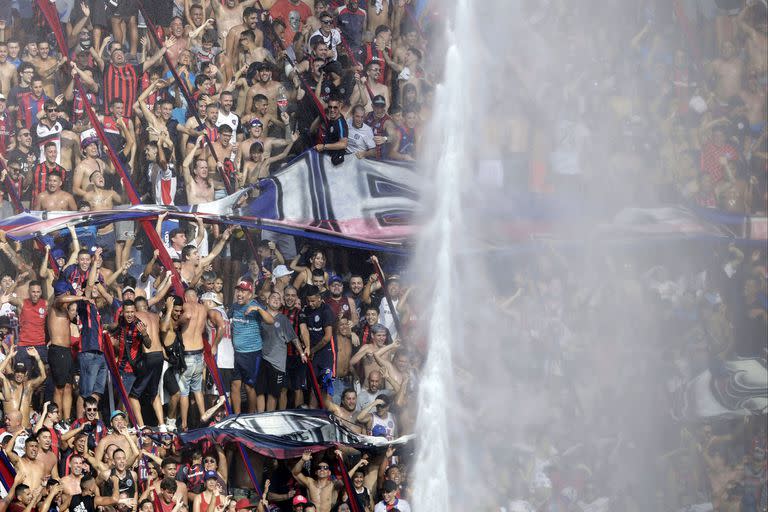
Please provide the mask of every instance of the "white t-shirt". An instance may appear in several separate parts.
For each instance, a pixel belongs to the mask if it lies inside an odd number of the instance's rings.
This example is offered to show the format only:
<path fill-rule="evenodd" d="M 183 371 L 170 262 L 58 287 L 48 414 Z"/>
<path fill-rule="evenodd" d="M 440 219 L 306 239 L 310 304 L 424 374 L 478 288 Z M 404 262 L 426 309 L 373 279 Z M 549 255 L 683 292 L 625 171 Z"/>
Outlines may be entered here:
<path fill-rule="evenodd" d="M 347 119 L 348 129 L 348 139 L 347 154 L 355 154 L 361 151 L 365 151 L 376 147 L 374 140 L 374 135 L 371 127 L 364 123 L 361 128 L 356 128 L 351 118 Z"/>
<path fill-rule="evenodd" d="M 320 28 L 312 34 L 308 40 L 309 42 L 314 37 L 318 35 L 322 37 L 325 43 L 329 49 L 332 53 L 332 60 L 337 60 L 338 54 L 336 48 L 342 41 L 340 32 L 337 28 L 332 28 L 328 36 L 323 35 Z"/>
<path fill-rule="evenodd" d="M 233 134 L 237 134 L 237 130 L 240 122 L 239 116 L 233 112 L 230 112 L 227 116 L 220 110 L 218 114 L 216 125 L 219 126 L 225 124 L 229 125 L 233 130 Z M 233 135 L 232 139 L 234 142 L 237 138 Z"/>

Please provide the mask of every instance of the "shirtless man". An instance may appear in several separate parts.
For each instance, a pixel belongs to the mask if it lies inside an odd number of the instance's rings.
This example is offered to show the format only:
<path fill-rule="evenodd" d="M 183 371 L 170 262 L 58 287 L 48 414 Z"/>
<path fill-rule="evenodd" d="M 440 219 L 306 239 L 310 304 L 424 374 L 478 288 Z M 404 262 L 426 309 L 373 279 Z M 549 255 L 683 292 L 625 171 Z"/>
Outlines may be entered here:
<path fill-rule="evenodd" d="M 121 198 L 119 194 L 113 190 L 109 189 L 105 189 L 105 178 L 102 171 L 96 171 L 91 174 L 89 180 L 90 184 L 87 188 L 83 196 L 83 200 L 89 204 L 91 210 L 95 211 L 102 210 L 108 210 L 112 209 L 114 205 L 121 203 Z"/>
<path fill-rule="evenodd" d="M 709 70 L 715 81 L 715 93 L 719 101 L 723 104 L 727 104 L 733 97 L 738 95 L 741 89 L 744 66 L 743 62 L 737 54 L 733 43 L 729 41 L 724 41 L 721 46 L 720 57 L 712 61 L 709 65 Z"/>
<path fill-rule="evenodd" d="M 372 99 L 377 96 L 381 96 L 386 100 L 385 107 L 391 106 L 391 94 L 388 86 L 378 82 L 381 72 L 381 64 L 377 61 L 371 61 L 365 68 L 365 76 L 360 78 L 353 90 L 350 99 L 350 104 L 354 105 L 359 104 L 365 107 L 366 113 L 373 111 Z"/>
<path fill-rule="evenodd" d="M 266 97 L 269 108 L 268 112 L 275 118 L 277 118 L 278 112 L 277 99 L 281 86 L 280 82 L 272 80 L 272 66 L 266 63 L 259 64 L 256 80 L 248 91 L 246 98 L 246 110 L 251 111 L 253 99 L 258 93 Z"/>
<path fill-rule="evenodd" d="M 235 69 L 242 69 L 244 66 L 247 70 L 253 63 L 267 64 L 267 61 L 274 61 L 272 55 L 264 48 L 257 44 L 255 31 L 250 30 L 246 30 L 240 33 L 238 41 L 236 60 L 230 64 Z"/>
<path fill-rule="evenodd" d="M 8 97 L 12 86 L 16 86 L 18 81 L 17 68 L 12 63 L 8 61 L 8 47 L 6 42 L 0 42 L 0 93 Z"/>
<path fill-rule="evenodd" d="M 185 33 L 183 21 L 181 17 L 175 16 L 172 20 L 169 29 L 172 37 L 175 37 L 175 41 L 173 45 L 169 46 L 167 50 L 167 55 L 172 63 L 176 65 L 180 55 L 185 50 L 189 49 L 189 39 Z"/>
<path fill-rule="evenodd" d="M 22 424 L 25 429 L 30 425 L 29 419 L 31 403 L 31 399 L 37 389 L 46 379 L 45 365 L 34 347 L 28 347 L 27 353 L 37 364 L 39 376 L 28 381 L 28 370 L 24 363 L 15 363 L 12 380 L 5 373 L 6 368 L 10 365 L 17 353 L 17 346 L 12 346 L 6 359 L 0 365 L 0 385 L 2 385 L 3 399 L 3 409 L 6 415 L 12 411 L 19 411 L 22 416 Z"/>
<path fill-rule="evenodd" d="M 253 99 L 252 110 L 243 116 L 243 124 L 249 124 L 256 120 L 260 122 L 262 126 L 262 133 L 265 134 L 269 129 L 271 124 L 279 125 L 281 121 L 274 117 L 270 112 L 268 98 L 261 94 L 257 94 Z M 264 136 L 263 138 L 267 140 L 272 139 L 273 141 L 278 140 Z"/>
<path fill-rule="evenodd" d="M 162 402 L 158 393 L 163 363 L 163 350 L 161 345 L 159 327 L 159 319 L 158 315 L 149 311 L 149 305 L 145 297 L 136 297 L 134 305 L 136 309 L 134 315 L 138 321 L 137 326 L 142 344 L 141 349 L 144 353 L 144 365 L 141 371 L 136 371 L 136 378 L 129 394 L 129 399 L 139 426 L 145 425 L 141 411 L 142 406 L 140 400 L 144 396 L 151 397 L 153 409 L 157 418 L 161 432 L 165 428 L 163 416 Z M 153 297 L 153 300 L 159 301 L 162 297 Z"/>
<path fill-rule="evenodd" d="M 64 59 L 58 60 L 50 54 L 50 44 L 47 40 L 43 40 L 37 43 L 38 53 L 38 57 L 29 59 L 29 61 L 35 68 L 36 73 L 43 78 L 43 87 L 45 94 L 52 98 L 56 96 L 54 76 L 56 71 L 60 65 L 64 63 Z"/>
<path fill-rule="evenodd" d="M 761 8 L 758 12 L 762 12 L 762 16 L 758 15 L 753 17 L 758 19 L 755 28 L 746 22 L 744 18 L 747 12 L 753 12 L 758 2 L 747 0 L 747 7 L 737 16 L 736 20 L 740 30 L 746 34 L 746 44 L 748 68 L 750 72 L 756 72 L 764 81 L 766 73 L 768 73 L 768 23 L 765 18 L 765 9 Z"/>
<path fill-rule="evenodd" d="M 363 372 L 362 379 L 366 380 L 371 372 L 375 370 L 381 370 L 381 366 L 376 359 L 376 354 L 380 351 L 384 354 L 386 349 L 388 351 L 386 343 L 388 333 L 386 328 L 381 324 L 377 324 L 370 328 L 373 343 L 363 345 L 351 359 L 350 364 L 354 366 L 362 362 L 363 366 Z M 379 355 L 380 359 L 383 355 Z"/>
<path fill-rule="evenodd" d="M 353 322 L 345 318 L 340 318 L 336 325 L 336 347 L 337 351 L 336 372 L 334 389 L 337 403 L 341 397 L 341 392 L 346 386 L 351 385 L 354 375 L 350 364 L 353 347 L 359 347 L 360 343 L 358 337 L 351 329 Z"/>
<path fill-rule="evenodd" d="M 234 135 L 231 126 L 227 124 L 222 124 L 217 127 L 219 134 L 218 139 L 209 146 L 206 145 L 205 152 L 208 168 L 218 170 L 211 179 L 214 190 L 214 197 L 217 199 L 223 198 L 227 192 L 224 179 L 222 173 L 225 172 L 224 163 L 226 159 L 234 163 L 236 156 L 236 152 L 231 143 Z M 212 146 L 213 152 L 210 151 Z"/>
<path fill-rule="evenodd" d="M 182 164 L 182 169 L 186 188 L 187 198 L 187 204 L 191 205 L 195 205 L 213 201 L 215 189 L 209 174 L 209 169 L 207 160 L 202 158 L 195 159 L 195 152 L 190 150 L 187 154 Z M 194 159 L 194 167 L 190 171 L 190 166 Z M 202 141 L 202 136 L 197 140 Z"/>
<path fill-rule="evenodd" d="M 185 246 L 182 250 L 181 256 L 182 262 L 180 271 L 181 277 L 184 282 L 193 286 L 197 285 L 202 275 L 205 268 L 212 263 L 221 252 L 229 239 L 234 227 L 228 227 L 211 250 L 207 256 L 201 257 L 197 248 L 192 245 Z"/>
<path fill-rule="evenodd" d="M 307 488 L 310 499 L 317 507 L 318 512 L 330 512 L 332 507 L 337 501 L 339 490 L 343 484 L 339 481 L 332 481 L 330 477 L 331 473 L 329 463 L 322 460 L 317 464 L 315 472 L 316 478 L 309 477 L 305 476 L 302 472 L 305 463 L 311 461 L 313 454 L 309 451 L 305 451 L 301 458 L 297 462 L 292 469 L 292 473 L 295 479 L 302 485 Z"/>
<path fill-rule="evenodd" d="M 365 429 L 356 422 L 357 411 L 357 394 L 355 390 L 351 388 L 347 388 L 342 391 L 340 405 L 335 404 L 329 395 L 326 395 L 325 403 L 326 409 L 336 416 L 344 420 L 344 425 L 351 430 L 359 434 L 363 434 Z"/>
<path fill-rule="evenodd" d="M 190 392 L 194 395 L 200 417 L 204 416 L 205 410 L 204 397 L 202 389 L 204 371 L 203 350 L 203 334 L 206 328 L 207 310 L 198 300 L 197 291 L 193 288 L 188 288 L 185 293 L 185 300 L 182 314 L 179 320 L 183 345 L 185 352 L 184 358 L 186 369 L 177 379 L 180 388 L 181 424 L 180 431 L 186 431 L 188 426 L 189 396 Z"/>
<path fill-rule="evenodd" d="M 77 318 L 77 307 L 76 302 L 80 301 L 81 297 L 62 293 L 59 290 L 59 294 L 51 298 L 46 321 L 50 340 L 49 351 L 49 360 L 54 388 L 53 402 L 62 406 L 63 418 L 70 418 L 72 405 L 72 386 L 74 371 L 74 361 L 71 350 L 73 321 Z"/>
<path fill-rule="evenodd" d="M 271 165 L 284 159 L 288 154 L 299 137 L 298 132 L 294 132 L 291 136 L 291 144 L 286 146 L 280 154 L 266 158 L 264 157 L 265 153 L 263 146 L 259 143 L 251 143 L 249 147 L 248 159 L 244 162 L 243 171 L 240 175 L 240 186 L 241 188 L 248 184 L 255 184 L 261 179 L 269 176 L 269 170 Z"/>
<path fill-rule="evenodd" d="M 710 483 L 713 500 L 714 510 L 725 510 L 722 506 L 727 498 L 727 488 L 732 481 L 742 482 L 744 477 L 744 467 L 742 462 L 732 466 L 728 464 L 721 453 L 712 454 L 711 449 L 714 444 L 725 439 L 725 437 L 714 436 L 708 439 L 699 448 L 706 464 L 707 472 Z"/>
<path fill-rule="evenodd" d="M 112 412 L 110 420 L 112 431 L 100 440 L 97 445 L 94 454 L 95 461 L 104 466 L 105 456 L 109 447 L 113 445 L 123 450 L 128 456 L 128 466 L 132 465 L 139 453 L 137 447 L 138 446 L 136 438 L 127 429 L 128 425 L 125 412 L 120 410 L 116 410 Z M 100 466 L 98 470 L 104 470 Z M 114 455 L 113 451 L 110 455 Z"/>
<path fill-rule="evenodd" d="M 4 449 L 6 454 L 18 473 L 25 474 L 24 483 L 29 486 L 30 490 L 34 491 L 44 485 L 52 475 L 50 469 L 46 472 L 47 464 L 38 458 L 40 449 L 38 439 L 33 435 L 29 436 L 25 441 L 24 446 L 24 457 L 19 457 L 12 449 L 18 436 L 24 430 L 21 430 L 15 433 Z"/>
<path fill-rule="evenodd" d="M 768 97 L 765 87 L 760 86 L 759 77 L 756 71 L 749 69 L 746 81 L 746 87 L 740 92 L 740 97 L 744 103 L 746 111 L 746 116 L 750 124 L 751 133 L 753 137 L 759 137 L 765 128 L 768 115 Z"/>
<path fill-rule="evenodd" d="M 390 8 L 389 6 L 390 2 L 383 1 L 385 2 L 370 1 L 367 10 L 367 22 L 366 27 L 369 32 L 373 32 L 381 25 L 390 25 Z"/>
<path fill-rule="evenodd" d="M 69 463 L 70 473 L 61 478 L 61 484 L 64 493 L 70 496 L 81 493 L 80 481 L 83 475 L 83 471 L 85 464 L 85 460 L 83 456 L 79 454 L 75 454 L 70 457 Z"/>
<path fill-rule="evenodd" d="M 94 137 L 86 137 L 81 143 L 81 149 L 84 157 L 75 168 L 73 180 L 73 193 L 76 198 L 82 199 L 90 183 L 91 175 L 97 171 L 105 172 L 106 166 L 105 162 L 99 158 L 98 138 Z"/>
<path fill-rule="evenodd" d="M 77 211 L 77 206 L 74 197 L 69 193 L 61 189 L 63 181 L 61 174 L 57 172 L 50 172 L 47 177 L 46 190 L 37 195 L 33 204 L 32 210 L 43 211 Z"/>
<path fill-rule="evenodd" d="M 255 42 L 256 46 L 263 46 L 264 40 L 264 33 L 258 28 L 259 18 L 259 10 L 252 6 L 256 4 L 257 0 L 250 0 L 237 4 L 235 0 L 226 0 L 226 4 L 222 5 L 218 2 L 211 2 L 217 23 L 221 40 L 221 45 L 225 50 L 226 55 L 236 55 L 237 46 L 241 33 L 246 30 L 253 30 L 255 38 Z M 238 24 L 238 20 L 242 20 L 242 23 Z"/>
<path fill-rule="evenodd" d="M 43 465 L 43 469 L 46 474 L 50 474 L 52 478 L 59 480 L 58 469 L 58 458 L 56 453 L 52 448 L 52 435 L 50 429 L 44 428 L 36 433 L 39 449 L 37 458 Z"/>

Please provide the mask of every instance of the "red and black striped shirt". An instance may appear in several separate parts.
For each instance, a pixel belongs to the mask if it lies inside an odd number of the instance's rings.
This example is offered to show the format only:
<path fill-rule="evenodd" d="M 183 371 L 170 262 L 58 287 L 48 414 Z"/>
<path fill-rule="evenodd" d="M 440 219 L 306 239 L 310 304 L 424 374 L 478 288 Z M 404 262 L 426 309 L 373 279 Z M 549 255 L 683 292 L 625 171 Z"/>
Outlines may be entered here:
<path fill-rule="evenodd" d="M 124 104 L 124 116 L 129 117 L 133 117 L 133 105 L 138 96 L 138 89 L 141 79 L 141 72 L 139 67 L 129 64 L 125 64 L 121 66 L 116 66 L 112 64 L 108 64 L 105 69 L 103 75 L 104 85 L 103 89 L 104 93 L 104 106 L 105 112 L 109 107 L 111 101 L 118 98 L 122 100 Z"/>
<path fill-rule="evenodd" d="M 67 171 L 60 165 L 55 163 L 51 164 L 45 161 L 36 165 L 33 171 L 33 179 L 32 202 L 34 202 L 38 194 L 46 190 L 48 176 L 53 172 L 57 172 L 61 175 L 63 183 L 66 181 Z"/>
<path fill-rule="evenodd" d="M 293 329 L 296 335 L 300 337 L 300 333 L 299 324 L 300 324 L 299 315 L 302 309 L 297 307 L 293 308 L 281 307 L 281 313 L 285 315 L 290 321 Z M 291 356 L 295 356 L 297 355 L 295 346 L 291 343 L 288 343 L 287 348 L 287 355 Z"/>

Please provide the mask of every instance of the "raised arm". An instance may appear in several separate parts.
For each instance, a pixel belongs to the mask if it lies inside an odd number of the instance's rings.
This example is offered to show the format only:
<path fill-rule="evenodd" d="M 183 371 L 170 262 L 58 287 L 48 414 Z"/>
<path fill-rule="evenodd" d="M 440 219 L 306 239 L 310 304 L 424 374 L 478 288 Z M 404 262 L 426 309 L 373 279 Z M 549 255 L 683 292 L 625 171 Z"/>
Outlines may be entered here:
<path fill-rule="evenodd" d="M 314 483 L 314 479 L 305 476 L 302 472 L 303 467 L 305 463 L 311 461 L 312 454 L 311 451 L 307 450 L 292 468 L 292 475 L 300 484 L 309 489 Z"/>
<path fill-rule="evenodd" d="M 205 258 L 202 258 L 200 262 L 200 267 L 204 267 L 210 264 L 221 252 L 231 236 L 233 229 L 233 225 L 226 228 L 216 244 Z"/>

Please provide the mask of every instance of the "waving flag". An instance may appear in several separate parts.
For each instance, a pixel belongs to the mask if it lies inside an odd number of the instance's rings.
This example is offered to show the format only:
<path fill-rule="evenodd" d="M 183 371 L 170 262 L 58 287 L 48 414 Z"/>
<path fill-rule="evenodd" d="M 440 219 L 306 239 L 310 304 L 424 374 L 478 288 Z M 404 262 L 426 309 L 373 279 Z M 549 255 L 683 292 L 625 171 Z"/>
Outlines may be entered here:
<path fill-rule="evenodd" d="M 382 437 L 375 437 L 356 434 L 343 425 L 342 421 L 326 411 L 320 410 L 291 410 L 257 414 L 243 414 L 229 417 L 211 427 L 198 429 L 180 434 L 180 438 L 183 443 L 193 443 L 205 441 L 212 441 L 220 445 L 227 443 L 238 443 L 253 451 L 265 456 L 281 459 L 300 457 L 305 450 L 319 451 L 342 444 L 362 449 L 377 449 L 392 445 L 401 445 L 411 440 L 414 436 L 405 436 L 389 441 Z"/>

